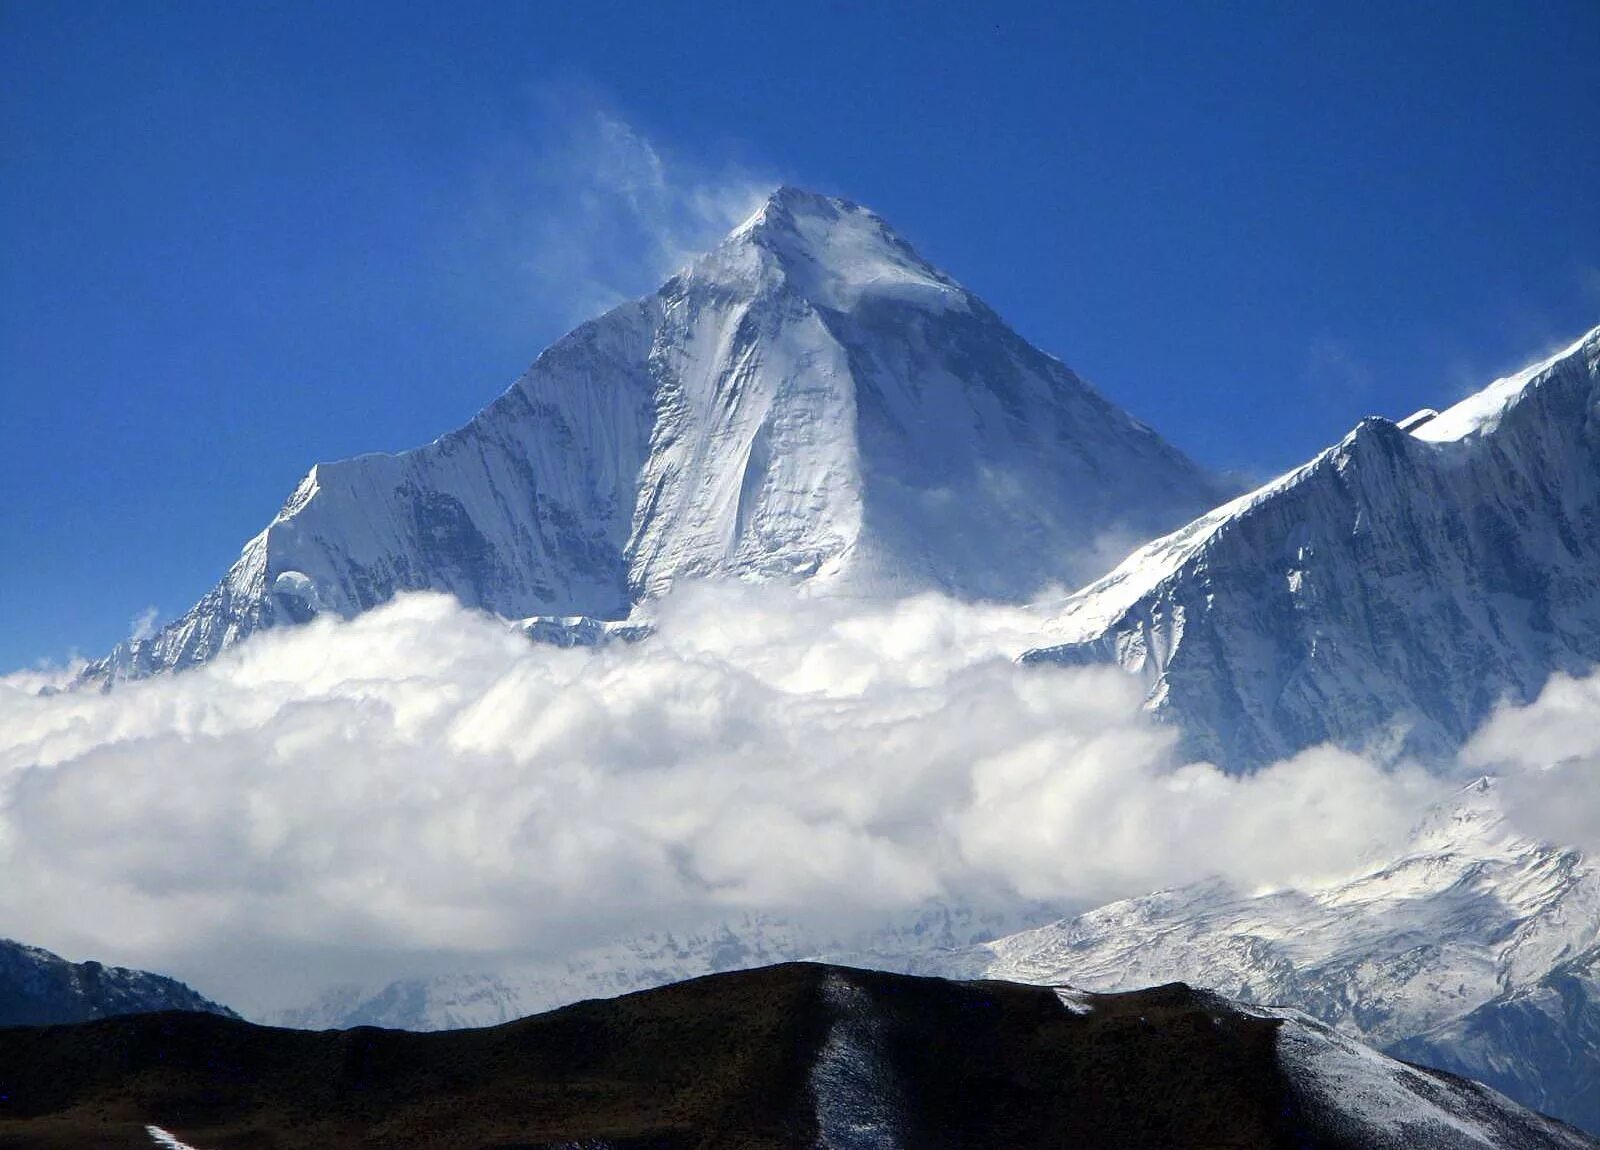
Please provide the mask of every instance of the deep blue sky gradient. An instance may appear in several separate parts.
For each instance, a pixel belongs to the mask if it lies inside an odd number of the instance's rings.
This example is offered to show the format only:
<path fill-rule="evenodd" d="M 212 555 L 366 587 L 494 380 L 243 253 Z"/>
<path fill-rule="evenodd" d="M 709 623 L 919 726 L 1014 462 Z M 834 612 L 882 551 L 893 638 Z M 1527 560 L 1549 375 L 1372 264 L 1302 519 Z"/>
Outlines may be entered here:
<path fill-rule="evenodd" d="M 484 174 L 554 149 L 565 102 L 575 118 L 602 104 L 686 170 L 744 169 L 866 202 L 1017 326 L 1204 463 L 1262 475 L 1295 463 L 1371 412 L 1393 416 L 1448 401 L 1600 322 L 1600 3 L 1549 2 L 916 5 L 91 3 L 0 0 L 0 669 L 109 647 L 147 604 L 176 615 L 213 582 L 315 460 L 422 443 L 466 419 L 569 324 L 560 284 L 529 285 L 527 261 L 498 257 L 518 241 L 481 228 Z"/>

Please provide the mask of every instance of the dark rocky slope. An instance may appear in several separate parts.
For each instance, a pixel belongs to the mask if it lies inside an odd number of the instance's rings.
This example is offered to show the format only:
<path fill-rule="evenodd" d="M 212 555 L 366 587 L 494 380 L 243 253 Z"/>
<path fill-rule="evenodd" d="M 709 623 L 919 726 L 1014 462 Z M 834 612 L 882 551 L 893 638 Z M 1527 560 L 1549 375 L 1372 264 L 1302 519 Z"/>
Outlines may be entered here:
<path fill-rule="evenodd" d="M 176 1013 L 114 1019 L 75 1026 L 0 1030 L 0 1146 L 22 1148 L 148 1147 L 147 1123 L 203 1150 L 286 1147 L 616 1148 L 741 1147 L 1363 1147 L 1591 1147 L 1597 1144 L 1465 1080 L 1389 1060 L 1297 1017 L 1243 1008 L 1181 984 L 1103 997 L 997 982 L 958 983 L 809 964 L 790 964 L 700 979 L 617 999 L 584 1003 L 494 1028 L 425 1034 L 367 1029 L 315 1033 L 264 1028 L 206 1014 Z"/>

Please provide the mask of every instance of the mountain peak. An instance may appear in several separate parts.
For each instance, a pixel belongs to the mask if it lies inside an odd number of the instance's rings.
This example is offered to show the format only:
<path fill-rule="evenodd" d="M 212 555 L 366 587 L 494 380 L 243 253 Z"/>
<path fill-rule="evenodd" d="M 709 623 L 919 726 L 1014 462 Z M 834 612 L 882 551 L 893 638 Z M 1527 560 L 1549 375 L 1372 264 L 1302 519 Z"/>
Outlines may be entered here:
<path fill-rule="evenodd" d="M 783 185 L 774 189 L 755 212 L 734 230 L 732 237 L 774 231 L 797 232 L 799 219 L 806 218 L 831 222 L 854 214 L 868 216 L 882 225 L 882 220 L 869 210 L 849 200 L 830 196 L 791 185 Z"/>
<path fill-rule="evenodd" d="M 760 252 L 762 267 L 777 271 L 791 288 L 813 304 L 835 311 L 852 311 L 867 301 L 897 300 L 941 310 L 953 307 L 966 310 L 970 297 L 953 279 L 924 259 L 876 213 L 856 203 L 791 186 L 782 186 L 774 190 L 761 207 L 731 233 L 725 243 L 696 266 L 714 275 L 726 268 L 729 253 Z"/>
<path fill-rule="evenodd" d="M 935 587 L 972 598 L 1022 600 L 1047 583 L 1081 579 L 1106 534 L 1165 530 L 1215 502 L 1216 488 L 1199 468 L 1016 333 L 863 206 L 786 186 L 716 248 L 644 300 L 611 311 L 559 341 L 465 427 L 408 453 L 364 456 L 317 468 L 202 601 L 156 636 L 126 644 L 86 674 L 100 679 L 198 664 L 261 628 L 305 621 L 319 612 L 351 617 L 408 590 L 438 590 L 509 619 L 582 616 L 615 621 L 683 579 L 798 580 L 865 595 Z"/>

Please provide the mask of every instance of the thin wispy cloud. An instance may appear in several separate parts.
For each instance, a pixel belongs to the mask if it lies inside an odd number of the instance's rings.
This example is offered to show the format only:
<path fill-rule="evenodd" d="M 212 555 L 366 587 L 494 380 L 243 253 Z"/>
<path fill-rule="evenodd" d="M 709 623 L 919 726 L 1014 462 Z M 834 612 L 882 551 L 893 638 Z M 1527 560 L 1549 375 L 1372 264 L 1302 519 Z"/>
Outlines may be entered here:
<path fill-rule="evenodd" d="M 151 604 L 141 611 L 130 621 L 129 638 L 134 641 L 140 641 L 150 638 L 155 634 L 160 614 L 159 609 Z"/>
<path fill-rule="evenodd" d="M 1600 268 L 1590 264 L 1582 264 L 1577 268 L 1576 277 L 1580 289 L 1592 308 L 1600 312 Z"/>
<path fill-rule="evenodd" d="M 1320 399 L 1347 399 L 1352 396 L 1362 396 L 1372 391 L 1375 383 L 1374 371 L 1347 341 L 1328 335 L 1321 335 L 1312 340 L 1307 356 L 1304 378 L 1311 392 Z"/>
<path fill-rule="evenodd" d="M 479 170 L 471 229 L 484 255 L 513 262 L 513 282 L 526 293 L 528 306 L 567 327 L 646 292 L 719 239 L 752 211 L 780 180 L 732 158 L 710 161 L 679 154 L 653 139 L 590 88 L 567 84 L 543 86 L 532 100 L 527 122 L 506 134 Z"/>

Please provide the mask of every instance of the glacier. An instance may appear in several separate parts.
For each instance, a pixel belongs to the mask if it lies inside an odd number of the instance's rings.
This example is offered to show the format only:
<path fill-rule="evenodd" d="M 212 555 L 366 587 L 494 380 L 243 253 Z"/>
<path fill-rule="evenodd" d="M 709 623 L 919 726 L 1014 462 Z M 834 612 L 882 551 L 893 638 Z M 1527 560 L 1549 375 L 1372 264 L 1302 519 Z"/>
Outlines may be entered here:
<path fill-rule="evenodd" d="M 105 681 L 194 666 L 261 629 L 327 614 L 350 617 L 407 590 L 436 590 L 508 619 L 583 617 L 613 622 L 682 579 L 800 580 L 839 594 L 889 594 L 934 587 L 968 598 L 1014 600 L 1098 574 L 1108 547 L 1176 526 L 1223 497 L 1217 481 L 1054 359 L 1026 343 L 983 302 L 923 259 L 876 214 L 850 202 L 784 187 L 716 247 L 651 294 L 582 325 L 542 354 L 517 382 L 463 427 L 415 450 L 317 464 L 212 590 L 189 611 L 148 638 L 128 641 L 86 671 L 87 679 Z"/>

